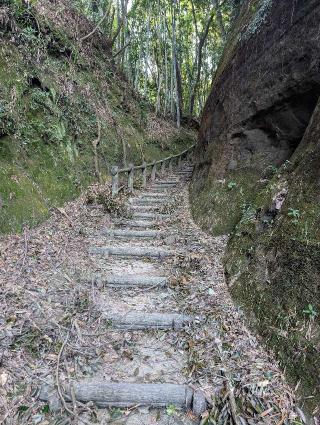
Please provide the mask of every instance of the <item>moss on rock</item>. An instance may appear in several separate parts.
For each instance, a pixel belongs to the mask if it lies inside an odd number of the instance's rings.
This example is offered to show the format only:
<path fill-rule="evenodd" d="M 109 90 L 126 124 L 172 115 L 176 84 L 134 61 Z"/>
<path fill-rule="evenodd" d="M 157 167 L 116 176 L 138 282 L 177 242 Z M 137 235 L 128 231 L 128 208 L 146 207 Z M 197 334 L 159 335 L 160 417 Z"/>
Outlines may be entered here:
<path fill-rule="evenodd" d="M 245 3 L 214 79 L 213 86 L 202 117 L 196 154 L 196 167 L 190 193 L 194 218 L 212 234 L 230 233 L 225 259 L 225 271 L 228 285 L 235 300 L 244 307 L 252 325 L 259 331 L 268 346 L 273 349 L 293 384 L 298 385 L 301 396 L 301 403 L 313 415 L 320 406 L 320 201 L 320 105 L 319 101 L 320 89 L 319 67 L 313 65 L 319 55 L 319 44 L 314 43 L 318 30 L 314 16 L 320 17 L 319 1 L 311 0 L 297 4 L 292 10 L 283 2 L 252 0 Z"/>

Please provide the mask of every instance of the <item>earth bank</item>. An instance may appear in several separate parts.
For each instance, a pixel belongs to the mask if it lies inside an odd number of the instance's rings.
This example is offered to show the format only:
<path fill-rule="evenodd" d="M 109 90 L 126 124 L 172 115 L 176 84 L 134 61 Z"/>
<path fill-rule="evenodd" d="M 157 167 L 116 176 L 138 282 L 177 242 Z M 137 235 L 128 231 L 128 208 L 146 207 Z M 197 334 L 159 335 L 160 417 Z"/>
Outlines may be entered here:
<path fill-rule="evenodd" d="M 5 1 L 0 8 L 0 34 L 2 38 L 0 52 L 0 190 L 1 199 L 0 232 L 4 233 L 21 230 L 25 225 L 34 225 L 48 216 L 50 208 L 61 205 L 68 200 L 75 197 L 98 177 L 104 181 L 111 165 L 154 160 L 179 152 L 193 143 L 194 133 L 187 130 L 177 130 L 173 123 L 155 116 L 147 103 L 135 93 L 124 77 L 116 68 L 112 55 L 110 41 L 97 29 L 90 38 L 80 41 L 94 29 L 93 24 L 71 7 L 69 2 L 40 0 L 27 7 L 20 1 Z"/>

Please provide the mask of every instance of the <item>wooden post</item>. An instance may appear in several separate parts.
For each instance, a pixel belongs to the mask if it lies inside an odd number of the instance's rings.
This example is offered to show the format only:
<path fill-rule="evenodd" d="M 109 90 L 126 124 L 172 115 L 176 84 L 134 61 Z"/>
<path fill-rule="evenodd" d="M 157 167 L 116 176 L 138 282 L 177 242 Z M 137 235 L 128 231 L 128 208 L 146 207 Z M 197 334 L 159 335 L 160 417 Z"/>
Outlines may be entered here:
<path fill-rule="evenodd" d="M 181 169 L 182 162 L 182 158 L 180 155 L 178 158 L 178 169 Z"/>
<path fill-rule="evenodd" d="M 169 173 L 171 174 L 173 170 L 173 163 L 172 165 L 173 160 L 174 159 L 170 158 L 169 163 Z"/>
<path fill-rule="evenodd" d="M 156 179 L 156 175 L 157 167 L 155 160 L 152 167 L 151 177 L 151 181 L 154 181 Z"/>
<path fill-rule="evenodd" d="M 111 168 L 112 182 L 112 197 L 114 197 L 118 194 L 119 186 L 119 176 L 118 172 L 119 168 L 118 166 L 114 166 Z"/>
<path fill-rule="evenodd" d="M 131 193 L 133 192 L 134 178 L 134 165 L 132 164 L 129 165 L 130 171 L 128 173 L 128 187 L 129 193 Z"/>
<path fill-rule="evenodd" d="M 161 175 L 164 176 L 165 174 L 165 168 L 166 164 L 164 159 L 161 164 Z"/>
<path fill-rule="evenodd" d="M 146 188 L 147 184 L 147 166 L 146 162 L 143 162 L 142 167 L 143 165 L 142 172 L 142 188 Z"/>

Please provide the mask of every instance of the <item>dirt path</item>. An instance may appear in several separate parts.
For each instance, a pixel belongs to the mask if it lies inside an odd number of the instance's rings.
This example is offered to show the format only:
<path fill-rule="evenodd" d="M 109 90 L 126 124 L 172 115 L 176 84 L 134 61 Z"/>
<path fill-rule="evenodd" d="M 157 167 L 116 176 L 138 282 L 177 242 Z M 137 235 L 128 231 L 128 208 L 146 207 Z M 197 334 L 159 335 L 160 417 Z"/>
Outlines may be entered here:
<path fill-rule="evenodd" d="M 276 424 L 297 423 L 292 391 L 287 385 L 275 361 L 262 347 L 246 327 L 246 320 L 241 311 L 231 300 L 224 282 L 222 258 L 227 237 L 210 238 L 199 230 L 189 215 L 187 181 L 189 168 L 186 164 L 185 172 L 178 172 L 140 192 L 129 201 L 134 216 L 126 219 L 111 218 L 97 205 L 85 205 L 83 198 L 71 203 L 63 210 L 57 211 L 47 223 L 21 236 L 11 236 L 1 241 L 1 276 L 3 313 L 0 318 L 0 419 L 6 424 L 67 424 L 71 423 L 188 425 L 200 423 L 191 406 L 180 408 L 169 402 L 162 408 L 143 407 L 136 390 L 130 394 L 131 406 L 97 409 L 93 403 L 82 404 L 76 400 L 82 384 L 93 383 L 101 392 L 104 384 L 169 384 L 170 391 L 178 391 L 186 385 L 192 392 L 200 388 L 208 403 L 202 414 L 202 423 Z M 74 383 L 70 393 L 70 402 L 61 405 L 61 394 L 69 391 L 70 382 Z M 163 387 L 159 387 L 158 400 L 165 399 Z M 150 397 L 152 387 L 147 387 L 146 398 Z M 121 392 L 118 387 L 114 392 L 119 399 Z"/>

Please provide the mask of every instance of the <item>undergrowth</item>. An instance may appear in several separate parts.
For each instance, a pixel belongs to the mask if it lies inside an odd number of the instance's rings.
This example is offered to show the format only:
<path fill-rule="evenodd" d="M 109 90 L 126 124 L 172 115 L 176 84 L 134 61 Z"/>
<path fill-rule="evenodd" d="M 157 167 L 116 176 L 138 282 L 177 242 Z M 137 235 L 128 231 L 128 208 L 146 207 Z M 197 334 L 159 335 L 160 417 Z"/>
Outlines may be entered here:
<path fill-rule="evenodd" d="M 73 36 L 72 25 L 89 25 L 81 17 L 66 9 L 60 20 L 51 20 L 51 3 L 39 9 L 37 3 L 27 6 L 21 2 L 7 1 L 0 6 L 0 31 L 2 38 L 0 53 L 0 202 L 1 209 L 0 233 L 21 231 L 25 225 L 33 226 L 48 216 L 52 207 L 61 205 L 67 200 L 74 198 L 88 186 L 99 178 L 105 182 L 111 166 L 115 164 L 123 165 L 124 157 L 131 162 L 151 161 L 183 150 L 193 142 L 194 135 L 182 129 L 179 133 L 171 124 L 163 123 L 162 127 L 167 129 L 157 137 L 147 127 L 153 119 L 152 112 L 146 102 L 139 98 L 117 72 L 107 49 L 98 49 L 93 45 L 85 49 Z M 96 153 L 93 144 L 96 140 L 97 144 Z M 78 19 L 77 23 L 71 20 Z"/>

